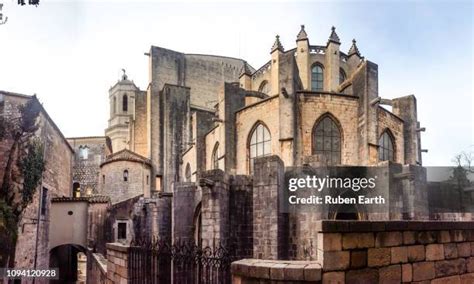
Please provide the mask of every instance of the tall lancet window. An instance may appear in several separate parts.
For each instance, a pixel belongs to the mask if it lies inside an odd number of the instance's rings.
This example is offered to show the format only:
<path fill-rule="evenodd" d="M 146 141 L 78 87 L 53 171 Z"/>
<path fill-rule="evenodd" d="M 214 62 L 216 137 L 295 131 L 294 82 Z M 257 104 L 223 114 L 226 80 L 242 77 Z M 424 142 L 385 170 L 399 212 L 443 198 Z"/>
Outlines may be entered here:
<path fill-rule="evenodd" d="M 123 112 L 127 112 L 128 110 L 128 97 L 125 93 L 123 96 L 122 103 L 123 104 L 122 107 Z"/>
<path fill-rule="evenodd" d="M 379 142 L 379 160 L 382 161 L 394 161 L 394 148 L 393 137 L 389 130 L 385 130 L 380 137 Z"/>
<path fill-rule="evenodd" d="M 311 70 L 311 90 L 314 91 L 323 91 L 324 75 L 323 67 L 321 65 L 317 64 L 314 64 Z"/>
<path fill-rule="evenodd" d="M 258 91 L 264 93 L 268 95 L 270 92 L 270 87 L 268 81 L 267 82 L 266 80 L 262 82 L 259 87 Z"/>
<path fill-rule="evenodd" d="M 212 154 L 212 169 L 218 169 L 219 167 L 219 143 L 217 142 L 214 147 Z"/>
<path fill-rule="evenodd" d="M 312 150 L 312 155 L 321 155 L 325 158 L 327 163 L 331 165 L 336 165 L 341 163 L 341 131 L 338 125 L 330 114 L 326 114 L 316 122 L 313 128 L 312 141 L 313 141 Z"/>
<path fill-rule="evenodd" d="M 249 142 L 249 173 L 253 175 L 254 169 L 254 163 L 256 158 L 271 155 L 271 136 L 268 128 L 261 123 L 258 123 L 254 128 L 251 134 Z"/>
<path fill-rule="evenodd" d="M 341 84 L 345 81 L 347 77 L 345 71 L 341 68 L 340 67 L 339 76 L 339 84 Z"/>

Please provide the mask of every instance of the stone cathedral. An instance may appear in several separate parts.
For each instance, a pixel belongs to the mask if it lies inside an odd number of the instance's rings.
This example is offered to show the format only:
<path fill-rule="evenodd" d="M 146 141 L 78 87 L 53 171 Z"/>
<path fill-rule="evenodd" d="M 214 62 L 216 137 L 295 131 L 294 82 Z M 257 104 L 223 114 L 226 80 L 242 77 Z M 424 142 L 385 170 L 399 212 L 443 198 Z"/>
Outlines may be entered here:
<path fill-rule="evenodd" d="M 422 166 L 421 127 L 417 117 L 417 102 L 413 94 L 387 100 L 378 90 L 378 65 L 362 57 L 354 39 L 347 53 L 340 50 L 341 41 L 333 26 L 326 41 L 321 46 L 310 43 L 305 27 L 301 26 L 292 49 L 284 49 L 277 35 L 269 51 L 269 61 L 256 69 L 243 59 L 201 54 L 187 54 L 154 46 L 146 54 L 149 58 L 149 84 L 144 90 L 138 88 L 126 73 L 109 89 L 110 115 L 104 137 L 88 137 L 68 138 L 76 153 L 74 178 L 74 196 L 105 195 L 112 201 L 106 220 L 97 226 L 106 226 L 104 239 L 109 242 L 153 237 L 171 239 L 192 240 L 209 246 L 214 242 L 238 241 L 239 256 L 270 257 L 263 247 L 263 241 L 288 245 L 286 258 L 303 259 L 301 244 L 310 244 L 315 237 L 312 231 L 313 222 L 324 219 L 393 220 L 423 220 L 440 217 L 429 210 L 426 171 Z M 352 214 L 339 214 L 337 206 L 314 212 L 281 212 L 279 191 L 284 185 L 284 173 L 301 166 L 307 167 L 330 166 L 343 166 L 363 168 L 382 167 L 388 182 L 381 190 L 388 199 L 382 212 L 371 212 L 370 208 L 353 208 Z M 298 244 L 293 251 L 291 244 Z"/>

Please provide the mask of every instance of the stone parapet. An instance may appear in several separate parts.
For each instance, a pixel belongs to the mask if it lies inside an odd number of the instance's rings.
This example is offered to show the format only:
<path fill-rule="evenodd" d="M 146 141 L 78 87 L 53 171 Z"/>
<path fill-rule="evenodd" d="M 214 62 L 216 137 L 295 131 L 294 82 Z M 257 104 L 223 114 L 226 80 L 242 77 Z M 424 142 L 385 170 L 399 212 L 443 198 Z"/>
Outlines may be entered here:
<path fill-rule="evenodd" d="M 232 263 L 232 270 L 234 283 L 254 283 L 258 280 L 262 283 L 272 283 L 277 280 L 287 283 L 298 283 L 306 281 L 321 281 L 325 283 L 390 283 L 413 282 L 439 283 L 447 281 L 449 283 L 474 283 L 474 222 L 408 221 L 386 221 L 382 222 L 358 221 L 317 221 L 314 229 L 317 233 L 317 261 L 297 261 L 246 259 Z M 315 266 L 319 268 L 318 280 L 306 278 Z"/>
<path fill-rule="evenodd" d="M 107 251 L 107 283 L 128 283 L 129 278 L 128 273 L 128 266 L 129 246 L 119 243 L 109 243 L 106 245 Z"/>
<path fill-rule="evenodd" d="M 321 265 L 315 261 L 296 261 L 274 260 L 244 259 L 232 263 L 231 269 L 233 274 L 232 283 L 249 283 L 258 279 L 262 283 L 273 283 L 273 281 L 287 281 L 284 283 L 290 283 L 313 282 L 321 280 L 322 270 Z"/>

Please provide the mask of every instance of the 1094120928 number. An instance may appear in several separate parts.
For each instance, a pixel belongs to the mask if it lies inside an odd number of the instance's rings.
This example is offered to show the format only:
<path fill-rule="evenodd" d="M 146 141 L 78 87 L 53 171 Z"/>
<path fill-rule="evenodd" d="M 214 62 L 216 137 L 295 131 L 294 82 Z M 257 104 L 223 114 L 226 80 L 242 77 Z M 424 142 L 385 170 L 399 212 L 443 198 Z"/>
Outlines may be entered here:
<path fill-rule="evenodd" d="M 54 279 L 58 278 L 58 269 L 15 269 L 3 268 L 5 269 L 0 269 L 0 279 L 3 275 L 3 277 L 12 279 L 33 278 L 45 278 Z"/>

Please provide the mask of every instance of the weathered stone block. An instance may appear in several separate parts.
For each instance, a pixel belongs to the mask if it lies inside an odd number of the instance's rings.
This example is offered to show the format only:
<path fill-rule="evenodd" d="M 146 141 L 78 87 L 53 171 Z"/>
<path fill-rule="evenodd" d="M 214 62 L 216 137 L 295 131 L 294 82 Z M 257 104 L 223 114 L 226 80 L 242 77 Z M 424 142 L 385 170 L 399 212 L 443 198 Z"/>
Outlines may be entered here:
<path fill-rule="evenodd" d="M 460 275 L 460 283 L 463 284 L 470 284 L 474 283 L 474 273 L 465 273 L 467 274 Z"/>
<path fill-rule="evenodd" d="M 351 255 L 350 266 L 352 268 L 359 268 L 366 267 L 367 265 L 367 251 L 365 250 L 361 251 L 351 251 Z"/>
<path fill-rule="evenodd" d="M 411 282 L 413 278 L 412 264 L 403 264 L 402 267 L 402 282 Z"/>
<path fill-rule="evenodd" d="M 445 258 L 448 259 L 453 259 L 458 257 L 458 252 L 457 245 L 454 243 L 445 243 L 444 246 L 444 250 Z M 470 247 L 469 245 L 469 249 L 470 251 Z"/>
<path fill-rule="evenodd" d="M 450 260 L 438 261 L 435 262 L 435 267 L 436 277 L 441 277 L 459 274 L 463 274 L 466 270 L 466 264 L 464 259 L 463 258 L 459 258 L 459 259 Z"/>
<path fill-rule="evenodd" d="M 342 245 L 343 249 L 367 248 L 374 247 L 374 234 L 372 233 L 346 233 L 348 234 L 343 234 L 342 241 Z"/>
<path fill-rule="evenodd" d="M 458 253 L 459 257 L 469 257 L 471 254 L 471 246 L 469 242 L 464 242 L 462 243 L 458 243 L 457 246 Z"/>
<path fill-rule="evenodd" d="M 434 232 L 430 231 L 420 231 L 422 232 L 418 232 L 416 238 L 417 242 L 421 244 L 425 244 L 434 243 L 436 240 L 436 235 Z"/>
<path fill-rule="evenodd" d="M 348 251 L 335 251 L 333 252 L 324 252 L 323 255 L 323 268 L 325 271 L 342 270 L 346 269 L 349 267 L 350 263 L 350 252 Z"/>
<path fill-rule="evenodd" d="M 379 269 L 379 283 L 400 283 L 402 278 L 401 273 L 401 266 L 399 265 L 390 265 L 392 266 L 383 267 Z"/>
<path fill-rule="evenodd" d="M 410 262 L 414 262 L 421 261 L 425 260 L 425 247 L 422 245 L 415 245 L 413 246 L 408 246 L 407 249 L 407 253 L 408 261 Z"/>
<path fill-rule="evenodd" d="M 369 249 L 368 250 L 368 266 L 371 267 L 375 267 L 389 265 L 391 260 L 391 257 L 390 248 L 371 248 Z"/>
<path fill-rule="evenodd" d="M 270 270 L 267 264 L 261 263 L 254 263 L 251 267 L 250 265 L 249 270 L 248 272 L 250 277 L 268 279 L 270 275 Z"/>
<path fill-rule="evenodd" d="M 441 244 L 430 244 L 426 246 L 426 259 L 427 261 L 440 260 L 444 259 L 444 246 Z"/>
<path fill-rule="evenodd" d="M 391 250 L 391 262 L 392 264 L 397 263 L 405 263 L 408 261 L 407 248 L 408 247 L 402 246 L 398 247 L 392 247 Z"/>
<path fill-rule="evenodd" d="M 341 234 L 337 233 L 319 233 L 318 236 L 318 249 L 325 251 L 338 251 L 342 250 L 342 239 Z"/>
<path fill-rule="evenodd" d="M 322 279 L 322 283 L 325 284 L 342 284 L 346 283 L 345 280 L 345 272 L 327 272 L 323 274 Z"/>
<path fill-rule="evenodd" d="M 431 284 L 460 284 L 460 276 L 458 275 L 456 275 L 454 276 L 445 277 L 441 278 L 433 279 L 431 282 Z"/>
<path fill-rule="evenodd" d="M 462 230 L 452 230 L 454 231 L 450 231 L 450 233 L 452 241 L 457 242 L 462 242 L 467 241 L 467 232 Z"/>
<path fill-rule="evenodd" d="M 451 242 L 451 239 L 449 231 L 439 231 L 438 234 L 438 242 L 441 243 L 447 243 Z"/>
<path fill-rule="evenodd" d="M 270 278 L 276 280 L 283 280 L 285 279 L 284 268 L 288 265 L 286 264 L 280 263 L 276 263 L 270 267 Z"/>
<path fill-rule="evenodd" d="M 434 262 L 419 262 L 417 263 L 413 263 L 412 268 L 413 266 L 413 281 L 432 280 L 435 276 L 435 271 Z"/>
<path fill-rule="evenodd" d="M 301 281 L 304 280 L 304 269 L 305 265 L 299 264 L 289 264 L 285 267 L 284 268 L 284 276 L 285 280 Z"/>
<path fill-rule="evenodd" d="M 375 245 L 377 247 L 385 247 L 398 246 L 402 244 L 403 240 L 402 233 L 400 232 L 380 232 L 376 234 Z"/>
<path fill-rule="evenodd" d="M 415 244 L 416 240 L 415 236 L 415 232 L 411 231 L 404 231 L 403 234 L 403 244 L 407 245 L 411 244 Z"/>
<path fill-rule="evenodd" d="M 470 257 L 466 259 L 466 266 L 467 272 L 474 272 L 474 257 Z"/>
<path fill-rule="evenodd" d="M 320 265 L 318 264 L 308 264 L 304 269 L 304 280 L 307 281 L 320 281 L 322 277 L 322 269 Z"/>
<path fill-rule="evenodd" d="M 375 283 L 373 284 L 378 283 L 379 277 L 379 273 L 378 269 L 369 268 L 358 270 L 351 270 L 346 272 L 346 282 L 344 283 Z"/>

